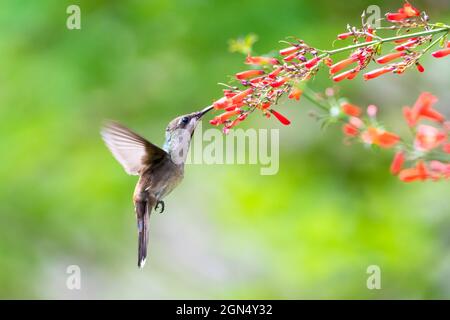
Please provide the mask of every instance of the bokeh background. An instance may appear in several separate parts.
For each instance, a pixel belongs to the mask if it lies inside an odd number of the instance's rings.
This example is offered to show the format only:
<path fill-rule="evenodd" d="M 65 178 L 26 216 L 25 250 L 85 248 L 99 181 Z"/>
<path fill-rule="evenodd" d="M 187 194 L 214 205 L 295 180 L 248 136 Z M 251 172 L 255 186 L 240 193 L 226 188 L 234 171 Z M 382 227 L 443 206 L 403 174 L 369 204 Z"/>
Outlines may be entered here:
<path fill-rule="evenodd" d="M 188 165 L 184 183 L 166 199 L 166 213 L 151 215 L 150 258 L 142 271 L 136 267 L 136 229 L 131 196 L 137 177 L 127 176 L 100 140 L 99 129 L 104 119 L 117 119 L 162 146 L 164 126 L 174 117 L 206 106 L 222 93 L 218 84 L 244 68 L 241 55 L 228 52 L 227 40 L 253 32 L 260 37 L 254 50 L 261 55 L 283 47 L 277 41 L 295 35 L 320 48 L 330 48 L 335 35 L 344 31 L 347 23 L 358 24 L 361 11 L 371 4 L 379 4 L 383 12 L 399 8 L 401 1 L 246 1 L 171 0 L 93 1 L 60 0 L 24 1 L 3 0 L 0 4 L 0 298 L 68 298 L 206 299 L 223 298 L 318 298 L 369 299 L 450 298 L 450 188 L 447 182 L 404 184 L 388 173 L 391 152 L 375 152 L 358 145 L 344 146 L 340 127 L 322 129 L 307 113 L 314 107 L 305 100 L 300 103 L 284 103 L 278 108 L 294 122 L 290 127 L 281 127 L 277 122 L 254 115 L 241 127 L 280 128 L 280 169 L 277 175 L 261 176 L 257 165 Z M 387 127 L 406 130 L 401 115 L 401 106 L 413 103 L 421 91 L 429 91 L 441 97 L 437 108 L 449 116 L 449 60 L 424 59 L 425 74 L 411 71 L 399 77 L 387 76 L 365 83 L 360 79 L 342 83 L 342 93 L 362 107 L 372 103 L 380 106 L 380 116 Z M 450 22 L 449 2 L 445 0 L 414 1 L 415 5 L 426 10 L 434 21 Z M 82 29 L 70 31 L 66 27 L 66 7 L 71 4 L 80 4 Z M 66 267 L 78 264 L 82 278 L 81 291 L 66 289 Z M 367 290 L 367 266 L 379 265 L 382 273 L 382 290 Z M 319 91 L 331 85 L 325 71 L 311 83 Z"/>

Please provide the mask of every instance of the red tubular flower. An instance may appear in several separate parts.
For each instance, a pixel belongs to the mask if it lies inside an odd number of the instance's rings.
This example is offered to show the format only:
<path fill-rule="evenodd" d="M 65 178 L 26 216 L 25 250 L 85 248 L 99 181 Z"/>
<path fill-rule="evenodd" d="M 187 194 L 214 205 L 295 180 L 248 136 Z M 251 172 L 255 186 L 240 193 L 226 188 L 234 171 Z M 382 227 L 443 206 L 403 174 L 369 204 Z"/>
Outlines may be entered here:
<path fill-rule="evenodd" d="M 396 135 L 378 128 L 373 127 L 369 127 L 362 135 L 361 137 L 364 142 L 370 144 L 374 144 L 379 146 L 383 148 L 390 148 L 392 147 L 400 141 L 400 138 Z"/>
<path fill-rule="evenodd" d="M 358 57 L 351 57 L 346 59 L 345 59 L 338 62 L 330 67 L 330 74 L 334 74 L 340 71 L 349 65 L 357 61 L 358 61 Z"/>
<path fill-rule="evenodd" d="M 270 73 L 269 72 L 268 77 L 272 79 L 275 79 L 278 75 L 283 69 L 283 67 L 279 67 L 275 69 Z"/>
<path fill-rule="evenodd" d="M 354 79 L 357 75 L 359 71 L 355 70 L 357 69 L 352 69 L 348 77 L 346 78 L 349 80 L 350 80 Z"/>
<path fill-rule="evenodd" d="M 310 69 L 317 65 L 317 64 L 321 59 L 319 57 L 315 57 L 305 62 L 305 67 L 309 69 Z"/>
<path fill-rule="evenodd" d="M 223 91 L 224 95 L 226 98 L 230 98 L 236 95 L 236 92 L 232 90 L 228 89 L 224 89 Z"/>
<path fill-rule="evenodd" d="M 450 143 L 446 143 L 442 146 L 444 147 L 442 148 L 444 152 L 450 154 Z"/>
<path fill-rule="evenodd" d="M 446 56 L 450 54 L 450 48 L 447 48 L 443 49 L 436 51 L 432 53 L 432 56 L 436 58 L 441 58 Z"/>
<path fill-rule="evenodd" d="M 403 7 L 404 8 L 399 10 L 399 11 L 404 13 L 408 16 L 407 17 L 419 16 L 421 11 L 413 7 L 410 3 L 406 2 Z"/>
<path fill-rule="evenodd" d="M 265 102 L 267 103 L 264 103 L 261 105 L 260 106 L 261 109 L 264 110 L 268 109 L 271 105 L 271 103 L 269 102 Z"/>
<path fill-rule="evenodd" d="M 285 117 L 276 111 L 272 109 L 268 110 L 284 125 L 289 125 L 291 122 Z"/>
<path fill-rule="evenodd" d="M 253 90 L 254 89 L 250 88 L 237 94 L 231 98 L 232 103 L 235 104 L 242 102 L 242 100 L 250 94 L 253 93 Z"/>
<path fill-rule="evenodd" d="M 256 65 L 276 64 L 280 64 L 278 60 L 274 58 L 258 56 L 254 57 L 250 56 L 247 56 L 245 63 L 247 64 Z"/>
<path fill-rule="evenodd" d="M 437 128 L 427 125 L 420 125 L 418 128 L 415 140 L 414 145 L 417 150 L 426 152 L 431 150 L 437 147 L 447 140 L 447 134 L 438 130 Z"/>
<path fill-rule="evenodd" d="M 364 79 L 367 80 L 373 79 L 382 75 L 386 73 L 392 72 L 395 69 L 391 67 L 384 67 L 382 68 L 376 69 L 370 72 L 364 74 Z"/>
<path fill-rule="evenodd" d="M 395 13 L 387 13 L 385 18 L 389 21 L 396 22 L 404 20 L 404 19 L 420 15 L 420 11 L 412 6 L 410 3 L 406 2 L 403 6 L 404 7 L 400 9 Z"/>
<path fill-rule="evenodd" d="M 396 22 L 401 21 L 407 18 L 408 16 L 404 13 L 400 13 L 396 12 L 398 13 L 387 13 L 386 15 L 386 19 L 389 21 Z"/>
<path fill-rule="evenodd" d="M 260 75 L 264 74 L 264 71 L 262 70 L 248 70 L 246 71 L 245 71 L 238 73 L 235 75 L 238 80 L 241 80 L 251 78 Z"/>
<path fill-rule="evenodd" d="M 413 38 L 404 43 L 400 45 L 395 47 L 395 50 L 399 51 L 403 51 L 407 49 L 408 48 L 412 47 L 418 43 L 419 41 L 419 39 L 417 38 Z"/>
<path fill-rule="evenodd" d="M 359 117 L 361 114 L 361 108 L 358 107 L 358 106 L 351 104 L 347 102 L 345 102 L 341 104 L 341 108 L 344 113 L 350 116 L 357 117 Z"/>
<path fill-rule="evenodd" d="M 403 152 L 404 151 L 400 151 L 396 153 L 391 164 L 390 169 L 391 174 L 396 175 L 400 172 L 405 161 L 405 156 Z"/>
<path fill-rule="evenodd" d="M 429 92 L 425 92 L 421 94 L 412 108 L 404 107 L 403 112 L 408 125 L 412 127 L 416 125 L 418 121 L 422 118 L 426 118 L 433 121 L 439 122 L 443 122 L 446 118 L 444 116 L 431 107 L 439 100 Z"/>
<path fill-rule="evenodd" d="M 291 61 L 297 57 L 298 55 L 298 53 L 296 52 L 293 53 L 285 57 L 283 60 L 287 62 Z"/>
<path fill-rule="evenodd" d="M 235 110 L 228 111 L 217 116 L 213 118 L 210 122 L 213 125 L 218 125 L 223 123 L 230 118 L 234 116 L 239 114 L 241 111 L 237 108 L 235 108 Z"/>
<path fill-rule="evenodd" d="M 291 47 L 290 47 L 283 49 L 279 51 L 280 55 L 286 56 L 284 55 L 289 55 L 299 50 L 299 47 L 293 46 Z"/>
<path fill-rule="evenodd" d="M 380 64 L 384 64 L 401 57 L 405 56 L 407 54 L 404 52 L 394 52 L 396 53 L 391 53 L 381 57 L 377 59 L 376 58 L 376 62 Z"/>
<path fill-rule="evenodd" d="M 352 125 L 352 124 L 347 123 L 343 126 L 343 130 L 344 134 L 350 137 L 354 137 L 358 136 L 359 132 L 358 128 Z"/>
<path fill-rule="evenodd" d="M 284 77 L 279 80 L 271 82 L 270 85 L 275 88 L 279 87 L 286 83 L 289 79 L 288 77 Z"/>
<path fill-rule="evenodd" d="M 429 174 L 427 169 L 423 161 L 418 161 L 416 165 L 416 167 L 404 169 L 400 171 L 399 175 L 399 179 L 404 182 L 411 182 L 419 180 L 423 181 L 428 179 L 429 178 Z"/>
<path fill-rule="evenodd" d="M 372 36 L 374 33 L 374 29 L 373 29 L 369 26 L 367 29 L 366 42 L 369 42 L 373 40 L 373 36 Z"/>
<path fill-rule="evenodd" d="M 419 72 L 423 73 L 425 70 L 423 66 L 418 62 L 416 62 L 416 67 Z"/>
<path fill-rule="evenodd" d="M 290 92 L 288 96 L 289 99 L 294 99 L 298 101 L 300 98 L 303 92 L 299 88 L 295 87 L 293 87 Z"/>
<path fill-rule="evenodd" d="M 267 78 L 264 76 L 260 76 L 262 77 L 257 77 L 250 80 L 251 85 L 252 84 L 256 84 L 264 81 Z"/>
<path fill-rule="evenodd" d="M 350 79 L 351 76 L 356 75 L 356 74 L 355 70 L 352 69 L 336 75 L 332 78 L 334 82 L 339 82 L 345 79 Z M 354 78 L 353 76 L 352 79 Z"/>
<path fill-rule="evenodd" d="M 232 101 L 225 96 L 214 102 L 213 105 L 214 109 L 219 110 L 217 109 L 222 109 L 226 108 L 232 104 Z"/>
<path fill-rule="evenodd" d="M 346 32 L 348 33 L 343 33 L 338 35 L 337 37 L 339 40 L 343 40 L 353 35 L 353 32 Z"/>

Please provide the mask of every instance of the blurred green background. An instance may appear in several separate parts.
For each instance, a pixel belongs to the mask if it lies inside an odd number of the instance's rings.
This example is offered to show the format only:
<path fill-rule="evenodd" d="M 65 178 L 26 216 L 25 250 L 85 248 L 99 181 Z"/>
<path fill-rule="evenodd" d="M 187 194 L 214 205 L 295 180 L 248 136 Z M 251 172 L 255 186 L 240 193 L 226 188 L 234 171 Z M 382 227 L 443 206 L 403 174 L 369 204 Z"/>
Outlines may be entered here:
<path fill-rule="evenodd" d="M 149 260 L 142 271 L 136 267 L 136 229 L 131 196 L 137 177 L 127 176 L 100 140 L 99 129 L 104 119 L 116 119 L 162 146 L 164 126 L 175 116 L 204 107 L 222 94 L 218 83 L 244 68 L 242 55 L 228 53 L 227 40 L 253 32 L 260 38 L 254 50 L 261 54 L 283 47 L 277 41 L 295 35 L 320 48 L 330 48 L 335 35 L 344 31 L 347 23 L 358 24 L 361 11 L 371 4 L 379 4 L 383 12 L 399 8 L 401 1 L 248 1 L 167 0 L 133 1 L 3 0 L 0 4 L 0 189 L 0 298 L 194 298 L 345 298 L 377 299 L 382 298 L 450 298 L 450 188 L 447 182 L 404 184 L 388 173 L 391 152 L 372 152 L 359 145 L 345 146 L 339 127 L 323 130 L 307 113 L 314 107 L 305 100 L 300 103 L 284 103 L 278 109 L 294 121 L 290 127 L 281 127 L 276 121 L 263 119 L 255 114 L 240 127 L 280 128 L 280 169 L 277 175 L 261 176 L 257 165 L 188 165 L 184 182 L 166 200 L 166 213 L 152 215 Z M 404 128 L 400 107 L 413 103 L 421 91 L 429 91 L 440 97 L 437 108 L 449 115 L 449 60 L 429 58 L 422 62 L 427 71 L 422 75 L 413 70 L 400 77 L 388 76 L 365 83 L 360 79 L 342 84 L 342 93 L 361 106 L 378 104 L 381 118 L 391 128 Z M 449 1 L 414 1 L 415 5 L 426 10 L 434 21 L 450 22 Z M 80 4 L 82 30 L 66 29 L 66 7 L 71 4 Z M 66 289 L 66 267 L 75 264 L 81 267 L 82 290 Z M 378 265 L 381 269 L 382 290 L 367 290 L 367 266 Z M 320 91 L 331 84 L 324 71 L 311 85 Z"/>

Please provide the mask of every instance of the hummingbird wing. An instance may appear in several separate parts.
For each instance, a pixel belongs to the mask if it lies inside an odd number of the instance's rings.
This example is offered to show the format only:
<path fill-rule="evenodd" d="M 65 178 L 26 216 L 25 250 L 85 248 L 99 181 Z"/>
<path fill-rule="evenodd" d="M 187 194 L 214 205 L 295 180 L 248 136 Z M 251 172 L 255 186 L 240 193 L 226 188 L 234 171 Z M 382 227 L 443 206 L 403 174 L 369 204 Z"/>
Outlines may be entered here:
<path fill-rule="evenodd" d="M 133 175 L 139 175 L 145 169 L 168 155 L 165 151 L 129 129 L 115 122 L 109 122 L 102 128 L 101 133 L 103 140 L 115 158 L 123 167 L 128 174 Z"/>

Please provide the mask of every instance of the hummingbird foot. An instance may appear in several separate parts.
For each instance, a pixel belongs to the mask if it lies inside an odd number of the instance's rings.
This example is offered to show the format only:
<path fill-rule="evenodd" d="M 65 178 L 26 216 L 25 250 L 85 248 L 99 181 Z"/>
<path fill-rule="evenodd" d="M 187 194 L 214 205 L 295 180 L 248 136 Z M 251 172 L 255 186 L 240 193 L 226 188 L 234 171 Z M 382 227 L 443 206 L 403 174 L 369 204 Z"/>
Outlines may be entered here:
<path fill-rule="evenodd" d="M 164 201 L 158 200 L 155 207 L 155 210 L 156 212 L 161 205 L 161 207 L 159 211 L 160 215 L 161 214 L 163 213 L 165 208 L 165 204 Z"/>

